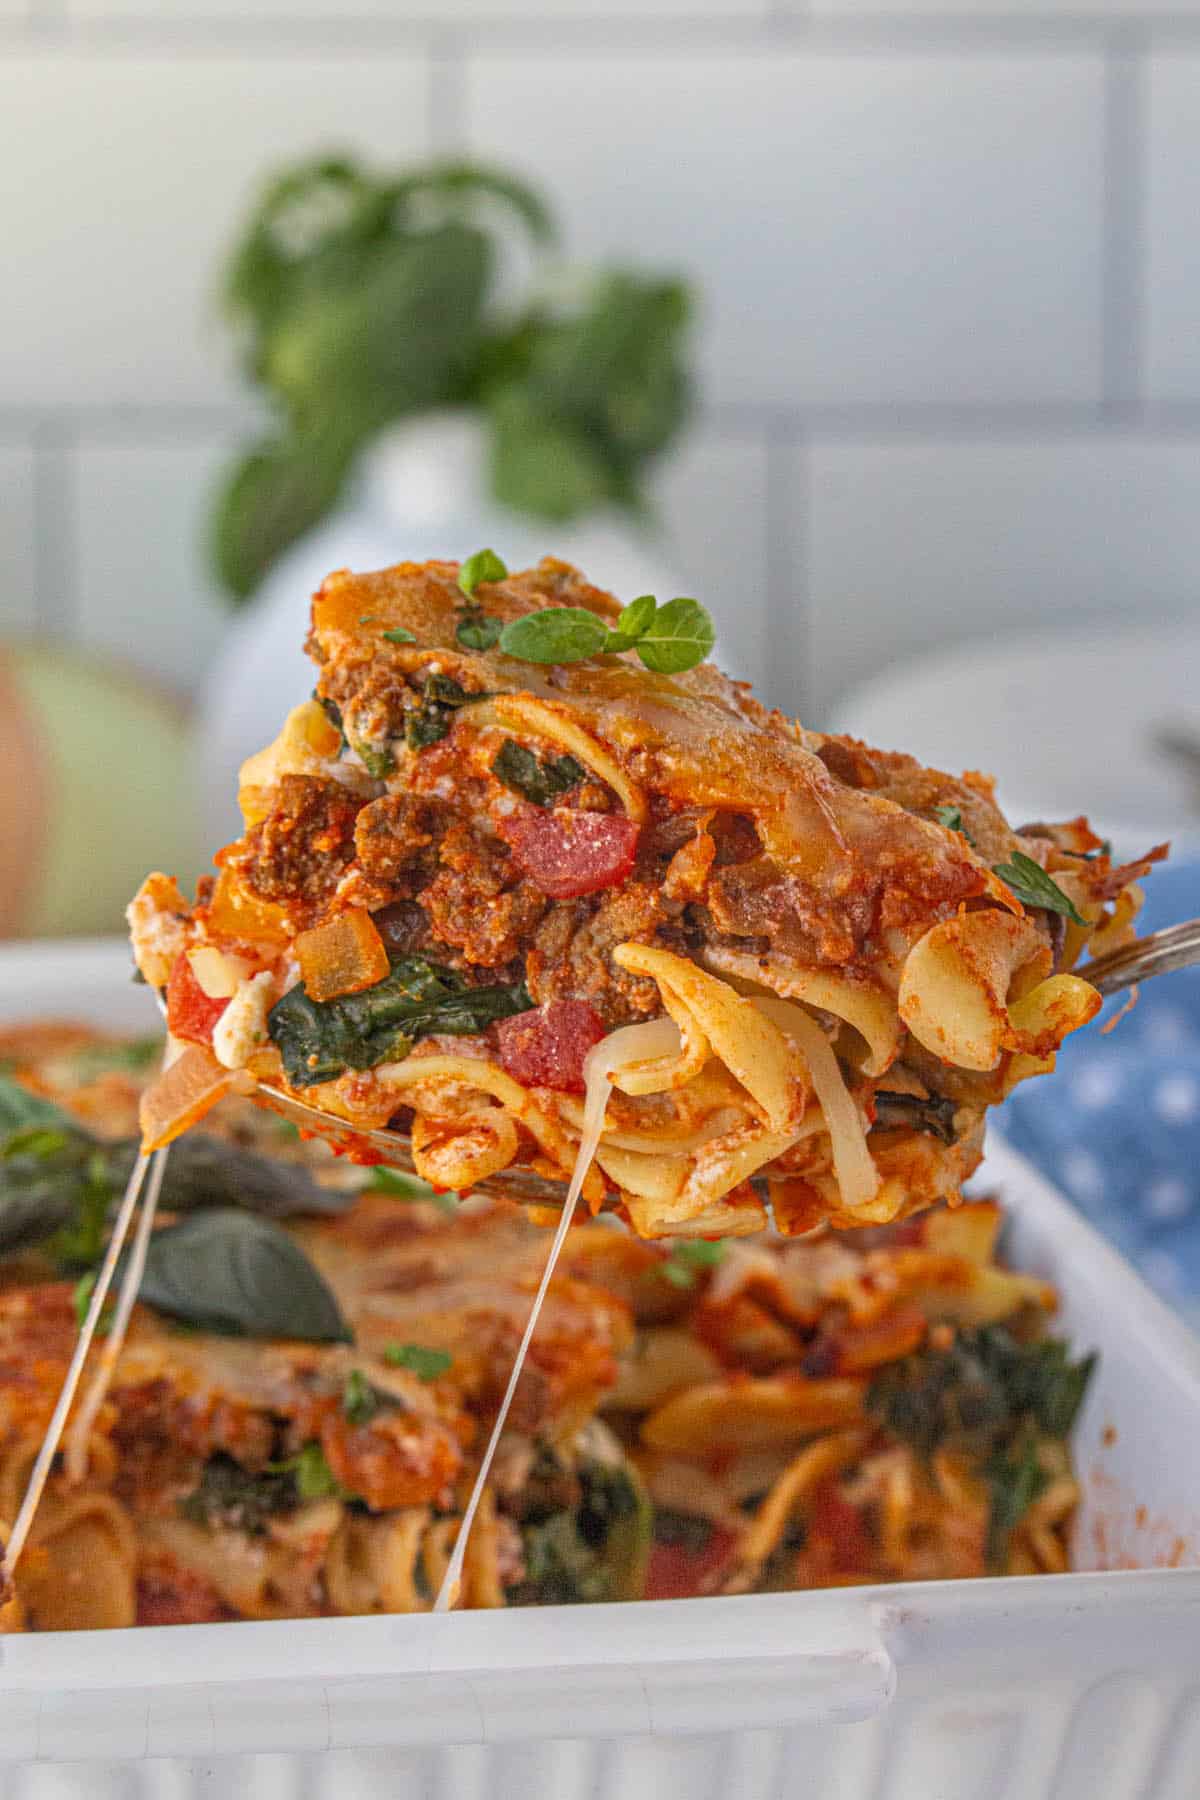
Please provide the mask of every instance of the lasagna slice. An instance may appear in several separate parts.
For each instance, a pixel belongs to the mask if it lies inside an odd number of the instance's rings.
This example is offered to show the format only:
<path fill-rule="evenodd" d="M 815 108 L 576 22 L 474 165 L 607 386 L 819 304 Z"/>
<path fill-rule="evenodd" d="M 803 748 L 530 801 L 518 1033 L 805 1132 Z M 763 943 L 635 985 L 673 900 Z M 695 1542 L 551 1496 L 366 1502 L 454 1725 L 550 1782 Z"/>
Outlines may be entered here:
<path fill-rule="evenodd" d="M 1011 829 L 983 775 L 948 776 L 768 711 L 709 662 L 663 674 L 628 646 L 655 606 L 647 596 L 627 609 L 556 560 L 510 577 L 492 557 L 494 580 L 477 582 L 450 561 L 329 577 L 314 598 L 308 648 L 317 671 L 314 694 L 240 773 L 244 835 L 221 852 L 192 904 L 165 874 L 150 875 L 129 909 L 138 968 L 166 997 L 169 1026 L 183 1052 L 145 1109 L 145 1144 L 164 1144 L 246 1074 L 345 1123 L 345 1135 L 388 1125 L 409 1135 L 416 1170 L 437 1186 L 466 1191 L 509 1169 L 566 1181 L 599 1137 L 582 1192 L 592 1207 L 619 1211 L 641 1236 L 750 1234 L 772 1213 L 783 1233 L 884 1222 L 957 1194 L 980 1157 L 984 1113 L 1023 1078 L 1052 1069 L 1059 1042 L 1098 1010 L 1100 997 L 1074 969 L 1087 951 L 1129 932 L 1145 861 L 1118 867 L 1084 821 Z"/>
<path fill-rule="evenodd" d="M 294 1226 L 293 1237 L 332 1288 L 356 1341 L 352 1345 L 240 1338 L 190 1328 L 145 1304 L 138 1307 L 78 1482 L 62 1468 L 50 1479 L 2 1621 L 6 1628 L 35 1630 L 428 1610 L 440 1585 L 540 1268 L 545 1238 L 515 1208 L 476 1201 L 451 1221 L 426 1202 L 404 1207 L 367 1193 L 342 1216 Z M 480 1606 L 637 1597 L 644 1572 L 649 1522 L 640 1486 L 615 1439 L 594 1416 L 632 1331 L 623 1301 L 569 1274 L 555 1281 L 466 1553 L 463 1603 Z M 31 1280 L 24 1265 L 0 1292 L 0 1521 L 12 1524 L 74 1345 L 78 1320 L 69 1283 Z"/>

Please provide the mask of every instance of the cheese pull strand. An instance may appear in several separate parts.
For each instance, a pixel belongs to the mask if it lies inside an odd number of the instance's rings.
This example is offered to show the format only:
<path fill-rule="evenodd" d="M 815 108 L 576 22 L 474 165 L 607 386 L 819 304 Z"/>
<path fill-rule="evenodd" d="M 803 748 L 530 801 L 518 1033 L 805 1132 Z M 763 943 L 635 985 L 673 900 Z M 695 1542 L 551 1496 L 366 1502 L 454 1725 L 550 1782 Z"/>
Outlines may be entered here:
<path fill-rule="evenodd" d="M 89 1306 L 56 1404 L 39 1451 L 0 1566 L 0 1586 L 8 1589 L 29 1535 L 84 1369 L 86 1360 L 147 1173 L 154 1162 L 155 1193 L 161 1182 L 167 1154 L 166 1149 L 155 1152 L 153 1157 L 139 1156 L 130 1175 L 107 1249 L 92 1292 Z"/>
<path fill-rule="evenodd" d="M 569 1189 L 503 1397 L 433 1609 L 434 1613 L 452 1610 L 460 1598 L 462 1572 L 468 1540 L 548 1290 L 586 1178 L 604 1130 L 606 1109 L 613 1075 L 627 1065 L 641 1064 L 646 1058 L 679 1052 L 679 1032 L 670 1020 L 658 1020 L 617 1029 L 592 1047 L 584 1060 L 585 1102 L 579 1147 Z"/>
<path fill-rule="evenodd" d="M 164 1148 L 153 1154 L 146 1193 L 108 1334 L 104 1341 L 99 1366 L 85 1397 L 66 1434 L 65 1473 L 69 1483 L 78 1484 L 86 1476 L 91 1432 L 112 1381 L 141 1284 L 164 1175 L 168 1150 Z"/>

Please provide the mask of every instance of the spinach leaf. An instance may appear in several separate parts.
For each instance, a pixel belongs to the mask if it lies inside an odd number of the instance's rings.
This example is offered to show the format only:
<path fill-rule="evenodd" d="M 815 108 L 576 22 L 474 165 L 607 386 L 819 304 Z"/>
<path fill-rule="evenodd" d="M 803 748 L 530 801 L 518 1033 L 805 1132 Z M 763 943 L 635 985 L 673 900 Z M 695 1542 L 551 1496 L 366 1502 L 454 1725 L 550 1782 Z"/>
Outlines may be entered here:
<path fill-rule="evenodd" d="M 300 984 L 277 1001 L 268 1018 L 268 1032 L 280 1051 L 289 1082 L 299 1087 L 334 1079 L 348 1068 L 365 1069 L 405 1057 L 416 1040 L 434 1034 L 473 1035 L 490 1023 L 528 1009 L 532 1004 L 522 982 L 509 987 L 468 987 L 460 974 L 416 956 L 396 958 L 387 977 L 370 989 L 324 1002 L 313 1002 Z"/>
<path fill-rule="evenodd" d="M 419 750 L 439 741 L 449 733 L 453 711 L 472 701 L 482 699 L 485 695 L 467 693 L 457 681 L 444 675 L 434 674 L 427 678 L 423 688 L 421 705 L 405 714 L 405 739 L 410 749 Z"/>
<path fill-rule="evenodd" d="M 552 805 L 555 798 L 567 792 L 585 779 L 587 770 L 570 754 L 541 761 L 531 750 L 512 739 L 506 739 L 492 762 L 491 771 L 501 782 L 538 806 L 546 807 Z"/>
<path fill-rule="evenodd" d="M 986 1549 L 988 1564 L 999 1572 L 1003 1570 L 1011 1534 L 1030 1507 L 1049 1484 L 1050 1477 L 1039 1464 L 1035 1437 L 1028 1435 L 1016 1446 L 996 1451 L 984 1466 L 983 1473 L 988 1485 L 991 1499 Z"/>
<path fill-rule="evenodd" d="M 264 1535 L 273 1516 L 296 1509 L 300 1498 L 294 1471 L 276 1467 L 253 1471 L 244 1468 L 224 1452 L 218 1452 L 209 1458 L 203 1467 L 197 1487 L 178 1502 L 178 1512 L 190 1522 L 209 1528 L 231 1528 L 253 1536 Z"/>
<path fill-rule="evenodd" d="M 947 1145 L 955 1142 L 954 1118 L 958 1109 L 955 1102 L 943 1096 L 932 1095 L 925 1098 L 909 1094 L 877 1090 L 874 1098 L 876 1111 L 874 1126 L 881 1130 L 902 1127 L 931 1134 Z"/>
<path fill-rule="evenodd" d="M 508 1604 L 575 1604 L 641 1597 L 651 1533 L 652 1508 L 637 1476 L 626 1462 L 584 1458 L 575 1471 L 580 1493 L 578 1506 L 528 1518 L 522 1526 L 525 1578 L 507 1590 Z"/>
<path fill-rule="evenodd" d="M 352 1334 L 329 1287 L 295 1240 L 275 1224 L 240 1210 L 206 1210 L 152 1234 L 139 1297 L 170 1317 L 220 1335 L 294 1339 L 312 1342 L 352 1342 Z"/>

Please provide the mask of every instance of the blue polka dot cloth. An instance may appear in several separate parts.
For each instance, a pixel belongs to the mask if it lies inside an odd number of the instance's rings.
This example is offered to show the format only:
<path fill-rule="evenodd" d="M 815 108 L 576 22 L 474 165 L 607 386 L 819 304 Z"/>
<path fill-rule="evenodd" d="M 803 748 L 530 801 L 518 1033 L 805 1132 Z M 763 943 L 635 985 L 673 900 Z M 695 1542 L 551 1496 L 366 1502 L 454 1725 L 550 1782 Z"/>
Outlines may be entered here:
<path fill-rule="evenodd" d="M 1137 1006 L 1106 1036 L 1099 1027 L 1122 1006 L 1125 995 L 1109 999 L 1100 1018 L 1065 1041 L 1055 1074 L 1019 1087 L 996 1117 L 1006 1140 L 1033 1161 L 1124 1254 L 1158 1293 L 1200 1330 L 1200 968 L 1155 978 L 1142 986 Z M 1146 883 L 1147 901 L 1138 928 L 1150 930 L 1200 915 L 1200 862 L 1157 870 Z"/>

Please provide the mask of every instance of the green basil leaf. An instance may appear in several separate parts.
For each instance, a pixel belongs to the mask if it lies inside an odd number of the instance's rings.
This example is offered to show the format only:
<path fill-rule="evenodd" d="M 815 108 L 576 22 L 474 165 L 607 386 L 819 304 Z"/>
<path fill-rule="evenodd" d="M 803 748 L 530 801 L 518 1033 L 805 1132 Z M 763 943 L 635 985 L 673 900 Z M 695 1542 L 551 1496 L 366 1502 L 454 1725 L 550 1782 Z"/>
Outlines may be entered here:
<path fill-rule="evenodd" d="M 219 1335 L 291 1339 L 313 1342 L 352 1342 L 352 1335 L 331 1289 L 294 1239 L 272 1222 L 232 1209 L 205 1210 L 152 1234 L 139 1298 L 168 1316 Z"/>
<path fill-rule="evenodd" d="M 235 1207 L 266 1218 L 339 1215 L 354 1205 L 355 1194 L 322 1187 L 302 1164 L 281 1162 L 201 1132 L 191 1131 L 172 1144 L 159 1201 L 163 1212 L 188 1213 L 216 1207 Z M 124 1145 L 124 1157 L 113 1170 L 122 1186 L 136 1156 L 136 1144 Z"/>
<path fill-rule="evenodd" d="M 503 622 L 499 619 L 483 613 L 476 608 L 465 609 L 456 626 L 456 641 L 464 648 L 477 651 L 487 651 L 495 647 L 503 629 Z"/>
<path fill-rule="evenodd" d="M 402 627 L 394 627 L 386 630 L 381 634 L 382 638 L 397 645 L 412 643 L 417 641 L 413 633 Z"/>
<path fill-rule="evenodd" d="M 536 805 L 546 807 L 585 779 L 587 770 L 570 754 L 542 761 L 530 750 L 511 739 L 506 739 L 492 762 L 491 771 L 501 782 Z"/>
<path fill-rule="evenodd" d="M 963 822 L 961 808 L 956 806 L 942 805 L 933 809 L 937 822 L 947 829 L 962 835 L 970 846 L 975 847 L 975 841 Z"/>
<path fill-rule="evenodd" d="M 995 865 L 994 871 L 1006 884 L 1018 900 L 1024 905 L 1058 913 L 1083 926 L 1086 922 L 1071 899 L 1043 869 L 1040 865 L 1025 853 L 1016 851 L 1010 862 Z"/>
<path fill-rule="evenodd" d="M 634 646 L 647 630 L 657 611 L 657 603 L 653 595 L 644 595 L 637 598 L 621 611 L 615 630 L 609 632 L 605 647 L 607 653 L 625 652 Z"/>
<path fill-rule="evenodd" d="M 510 622 L 504 627 L 499 640 L 501 650 L 514 658 L 539 664 L 573 663 L 600 653 L 605 649 L 609 634 L 602 620 L 594 614 L 582 608 L 546 608 Z"/>
<path fill-rule="evenodd" d="M 702 662 L 711 654 L 716 640 L 715 629 L 707 610 L 695 600 L 687 597 L 677 597 L 659 608 L 636 643 L 637 654 L 646 667 L 657 673 L 670 674 L 683 672 Z"/>
<path fill-rule="evenodd" d="M 662 1275 L 673 1285 L 682 1289 L 690 1289 L 695 1283 L 701 1271 L 718 1266 L 726 1254 L 725 1240 L 709 1240 L 700 1238 L 681 1241 L 675 1245 L 668 1260 L 660 1266 Z"/>
<path fill-rule="evenodd" d="M 294 1480 L 297 1497 L 303 1503 L 329 1498 L 349 1499 L 354 1497 L 340 1486 L 330 1468 L 320 1444 L 311 1440 L 293 1457 L 280 1464 L 269 1465 L 270 1471 L 291 1475 Z"/>
<path fill-rule="evenodd" d="M 460 566 L 457 586 L 468 600 L 473 598 L 476 587 L 482 583 L 492 583 L 505 579 L 508 573 L 506 565 L 493 549 L 485 548 L 469 556 Z"/>
<path fill-rule="evenodd" d="M 447 1371 L 452 1366 L 452 1355 L 445 1351 L 413 1343 L 403 1344 L 390 1344 L 384 1348 L 383 1360 L 391 1366 L 405 1369 L 415 1374 L 423 1381 L 432 1381 Z"/>

